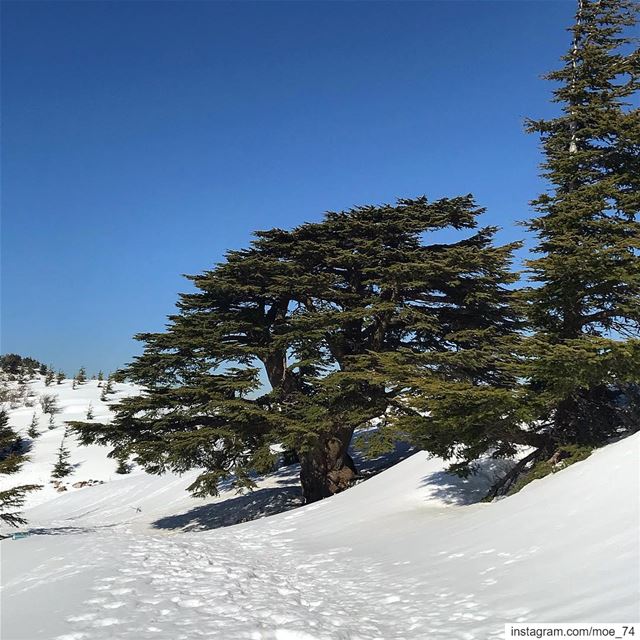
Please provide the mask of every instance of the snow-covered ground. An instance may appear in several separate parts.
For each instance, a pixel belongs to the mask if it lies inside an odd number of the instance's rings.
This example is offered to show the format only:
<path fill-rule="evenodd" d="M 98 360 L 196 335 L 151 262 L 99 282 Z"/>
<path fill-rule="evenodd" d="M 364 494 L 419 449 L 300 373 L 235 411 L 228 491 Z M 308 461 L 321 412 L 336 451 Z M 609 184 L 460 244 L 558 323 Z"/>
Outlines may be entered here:
<path fill-rule="evenodd" d="M 588 460 L 528 486 L 517 495 L 491 504 L 474 504 L 492 478 L 490 473 L 465 481 L 445 475 L 443 462 L 418 453 L 346 492 L 319 503 L 231 527 L 214 528 L 298 503 L 295 468 L 283 469 L 259 482 L 256 492 L 242 496 L 224 491 L 217 499 L 195 500 L 185 492 L 190 476 L 114 475 L 115 465 L 98 446 L 94 451 L 72 448 L 77 473 L 106 483 L 58 494 L 47 489 L 26 511 L 33 533 L 25 539 L 2 541 L 1 638 L 7 640 L 195 639 L 304 640 L 501 639 L 506 622 L 638 621 L 640 575 L 638 555 L 640 523 L 638 472 L 639 434 L 595 452 Z M 57 441 L 46 454 L 42 436 L 24 470 L 25 478 L 49 474 Z M 69 392 L 69 402 L 80 419 L 90 385 Z M 95 398 L 93 408 L 106 411 Z"/>

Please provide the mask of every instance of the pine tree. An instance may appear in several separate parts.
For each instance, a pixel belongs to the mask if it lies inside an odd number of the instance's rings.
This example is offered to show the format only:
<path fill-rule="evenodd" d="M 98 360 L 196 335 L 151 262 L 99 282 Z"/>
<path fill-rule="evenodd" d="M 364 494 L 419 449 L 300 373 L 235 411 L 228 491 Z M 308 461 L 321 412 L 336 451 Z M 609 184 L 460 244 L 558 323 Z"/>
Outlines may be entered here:
<path fill-rule="evenodd" d="M 527 227 L 538 235 L 537 257 L 528 262 L 532 280 L 539 285 L 529 291 L 529 314 L 535 334 L 529 346 L 531 404 L 535 407 L 537 429 L 547 435 L 549 450 L 560 443 L 598 444 L 628 429 L 637 428 L 637 413 L 620 397 L 631 389 L 624 384 L 640 381 L 640 223 L 637 218 L 640 207 L 640 111 L 631 107 L 639 87 L 640 52 L 629 49 L 630 43 L 623 31 L 635 24 L 637 5 L 627 0 L 580 0 L 575 24 L 571 29 L 574 43 L 564 59 L 564 66 L 546 76 L 560 85 L 553 92 L 553 100 L 563 108 L 558 118 L 529 122 L 528 129 L 541 135 L 545 158 L 542 169 L 552 188 L 532 203 L 539 215 L 530 220 Z"/>
<path fill-rule="evenodd" d="M 40 434 L 37 428 L 39 424 L 38 418 L 35 412 L 34 412 L 27 432 L 28 436 L 33 439 L 37 438 Z"/>
<path fill-rule="evenodd" d="M 9 424 L 8 414 L 4 409 L 0 409 L 0 475 L 11 474 L 17 472 L 25 460 L 22 441 Z M 0 519 L 13 527 L 26 522 L 19 512 L 24 503 L 27 494 L 42 487 L 38 485 L 22 485 L 0 491 Z"/>
<path fill-rule="evenodd" d="M 128 463 L 126 458 L 119 458 L 118 460 L 118 464 L 115 472 L 118 474 L 129 474 L 131 471 L 130 465 Z"/>
<path fill-rule="evenodd" d="M 39 402 L 41 406 L 43 413 L 48 414 L 52 416 L 60 412 L 57 397 L 53 394 L 44 394 L 40 396 Z"/>
<path fill-rule="evenodd" d="M 64 372 L 60 370 L 57 375 L 56 377 L 56 381 L 59 386 L 65 379 L 65 374 Z"/>
<path fill-rule="evenodd" d="M 93 420 L 94 416 L 93 408 L 91 403 L 89 403 L 86 414 L 86 420 Z"/>
<path fill-rule="evenodd" d="M 49 418 L 48 429 L 51 430 L 55 428 L 55 414 L 51 414 Z"/>
<path fill-rule="evenodd" d="M 102 383 L 104 380 L 104 375 L 102 370 L 100 370 L 97 375 L 98 384 L 97 387 L 102 387 Z"/>
<path fill-rule="evenodd" d="M 52 472 L 52 477 L 57 478 L 65 477 L 71 474 L 73 470 L 73 466 L 69 463 L 70 453 L 65 444 L 66 433 L 62 438 L 58 453 L 57 459 Z"/>
<path fill-rule="evenodd" d="M 82 365 L 79 370 L 74 379 L 78 385 L 84 384 L 86 381 L 86 371 L 85 369 Z"/>
<path fill-rule="evenodd" d="M 190 277 L 198 291 L 182 295 L 167 332 L 139 335 L 145 351 L 122 373 L 147 389 L 144 394 L 117 403 L 114 424 L 75 423 L 81 442 L 111 444 L 115 458 L 131 457 L 149 472 L 205 468 L 190 488 L 197 495 L 215 494 L 219 480 L 232 476 L 238 486 L 252 486 L 254 474 L 271 470 L 274 462 L 274 444 L 294 452 L 301 463 L 301 482 L 307 503 L 343 490 L 358 476 L 349 448 L 355 429 L 393 411 L 404 417 L 393 434 L 416 440 L 423 430 L 404 428 L 408 419 L 415 423 L 419 411 L 404 400 L 406 380 L 417 377 L 416 366 L 428 368 L 430 359 L 451 358 L 440 367 L 453 380 L 456 368 L 464 365 L 467 378 L 477 386 L 503 385 L 510 394 L 514 375 L 491 372 L 496 361 L 510 358 L 508 339 L 518 331 L 518 321 L 507 288 L 513 279 L 507 268 L 513 246 L 493 248 L 494 228 L 473 231 L 481 211 L 470 196 L 429 202 L 423 197 L 390 205 L 358 207 L 346 212 L 328 213 L 320 223 L 306 223 L 290 231 L 276 229 L 259 233 L 249 249 L 229 252 L 224 262 L 208 272 Z M 443 228 L 471 235 L 456 242 L 426 244 L 426 236 Z M 484 351 L 479 346 L 486 337 L 492 341 Z M 488 419 L 483 413 L 477 419 L 485 427 Z M 466 347 L 468 363 L 458 352 Z M 477 412 L 486 412 L 486 404 L 478 404 Z M 270 385 L 264 389 L 262 372 Z M 413 354 L 425 359 L 416 364 Z"/>
<path fill-rule="evenodd" d="M 51 385 L 54 379 L 55 375 L 52 369 L 50 368 L 48 369 L 47 369 L 45 377 L 44 382 L 47 387 Z"/>

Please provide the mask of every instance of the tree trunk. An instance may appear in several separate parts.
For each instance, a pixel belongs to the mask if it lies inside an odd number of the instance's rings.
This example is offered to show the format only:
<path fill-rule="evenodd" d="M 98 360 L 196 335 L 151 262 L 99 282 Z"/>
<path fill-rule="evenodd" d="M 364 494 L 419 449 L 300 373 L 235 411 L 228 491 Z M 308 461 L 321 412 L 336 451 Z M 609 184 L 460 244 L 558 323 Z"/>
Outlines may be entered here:
<path fill-rule="evenodd" d="M 349 487 L 357 475 L 357 470 L 348 450 L 353 431 L 352 429 L 345 429 L 333 434 L 320 436 L 312 449 L 299 453 L 301 468 L 300 475 L 305 505 L 333 495 Z"/>

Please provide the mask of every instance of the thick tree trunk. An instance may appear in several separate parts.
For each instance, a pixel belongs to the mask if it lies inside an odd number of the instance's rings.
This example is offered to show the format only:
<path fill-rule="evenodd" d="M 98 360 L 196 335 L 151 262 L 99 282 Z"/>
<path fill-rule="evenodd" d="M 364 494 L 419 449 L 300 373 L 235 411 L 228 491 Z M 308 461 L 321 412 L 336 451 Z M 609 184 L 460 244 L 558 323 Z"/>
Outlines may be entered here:
<path fill-rule="evenodd" d="M 314 502 L 333 495 L 349 487 L 357 475 L 357 470 L 348 450 L 353 430 L 345 429 L 331 435 L 320 436 L 315 446 L 310 450 L 299 453 L 301 468 L 300 475 L 304 498 L 306 504 Z"/>

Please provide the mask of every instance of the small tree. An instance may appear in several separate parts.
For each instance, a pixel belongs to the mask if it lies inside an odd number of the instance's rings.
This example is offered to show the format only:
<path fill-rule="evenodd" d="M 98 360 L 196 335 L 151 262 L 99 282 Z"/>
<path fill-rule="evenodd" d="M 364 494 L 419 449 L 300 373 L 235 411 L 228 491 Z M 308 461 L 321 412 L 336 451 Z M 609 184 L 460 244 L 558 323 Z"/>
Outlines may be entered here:
<path fill-rule="evenodd" d="M 49 418 L 48 429 L 51 430 L 55 428 L 55 417 L 52 413 Z"/>
<path fill-rule="evenodd" d="M 39 424 L 39 420 L 35 412 L 34 412 L 27 432 L 28 436 L 33 439 L 37 438 L 40 434 L 37 428 Z"/>
<path fill-rule="evenodd" d="M 75 377 L 76 382 L 80 385 L 85 383 L 87 378 L 86 377 L 86 371 L 85 369 L 82 365 Z"/>
<path fill-rule="evenodd" d="M 96 386 L 101 387 L 102 387 L 102 383 L 104 380 L 104 375 L 102 370 L 100 370 L 97 375 L 98 385 Z"/>
<path fill-rule="evenodd" d="M 92 403 L 89 403 L 86 414 L 86 420 L 93 420 L 94 416 L 93 407 L 92 408 Z"/>
<path fill-rule="evenodd" d="M 62 384 L 65 378 L 65 373 L 61 370 L 57 372 L 56 381 L 58 385 Z"/>
<path fill-rule="evenodd" d="M 43 413 L 53 416 L 61 411 L 58 405 L 57 397 L 52 394 L 42 394 L 39 400 Z"/>
<path fill-rule="evenodd" d="M 107 401 L 107 396 L 114 393 L 113 382 L 113 376 L 110 374 L 105 385 L 103 386 L 101 395 L 100 399 L 103 401 Z"/>
<path fill-rule="evenodd" d="M 71 474 L 73 470 L 73 466 L 69 463 L 70 455 L 70 451 L 66 448 L 65 443 L 66 433 L 62 440 L 58 452 L 58 457 L 51 475 L 55 478 L 60 478 L 65 477 Z"/>
<path fill-rule="evenodd" d="M 116 474 L 128 474 L 132 471 L 130 465 L 125 457 L 118 457 L 118 464 L 116 470 Z"/>
<path fill-rule="evenodd" d="M 53 370 L 49 368 L 46 372 L 44 382 L 47 387 L 51 385 L 54 380 L 55 376 L 55 374 Z"/>
<path fill-rule="evenodd" d="M 0 409 L 0 474 L 5 475 L 17 472 L 25 460 L 23 443 L 19 437 L 9 425 L 8 414 L 4 409 Z M 0 492 L 0 519 L 11 526 L 17 526 L 26 522 L 19 512 L 24 503 L 27 494 L 32 491 L 41 488 L 41 485 L 30 485 L 17 486 Z"/>

